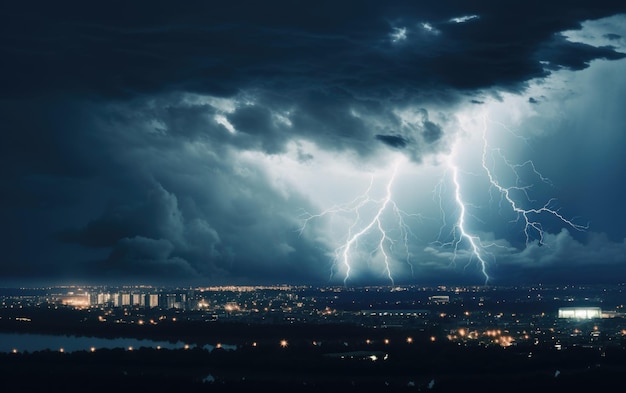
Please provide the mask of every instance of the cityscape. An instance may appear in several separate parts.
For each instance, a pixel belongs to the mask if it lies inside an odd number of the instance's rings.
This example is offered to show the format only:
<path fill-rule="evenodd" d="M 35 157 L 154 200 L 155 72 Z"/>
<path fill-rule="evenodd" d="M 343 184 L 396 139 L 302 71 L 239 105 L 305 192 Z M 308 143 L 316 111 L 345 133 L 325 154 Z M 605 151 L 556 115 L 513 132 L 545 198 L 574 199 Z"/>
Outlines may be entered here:
<path fill-rule="evenodd" d="M 243 383 L 281 383 L 275 389 L 307 386 L 320 388 L 332 382 L 333 386 L 347 388 L 379 383 L 388 390 L 419 391 L 450 391 L 460 384 L 477 383 L 494 375 L 493 365 L 488 371 L 475 364 L 466 365 L 473 373 L 470 381 L 457 376 L 460 359 L 490 364 L 497 358 L 502 369 L 496 381 L 510 384 L 516 377 L 524 388 L 537 381 L 552 388 L 584 383 L 578 377 L 600 374 L 610 382 L 613 368 L 626 367 L 626 285 L 607 286 L 541 286 L 519 287 L 455 286 L 419 287 L 415 286 L 327 287 L 281 285 L 269 286 L 220 286 L 173 288 L 138 285 L 114 287 L 96 286 L 73 286 L 3 289 L 1 298 L 0 329 L 3 336 L 3 362 L 12 361 L 11 372 L 26 373 L 14 359 L 38 358 L 44 354 L 55 362 L 70 362 L 71 356 L 94 355 L 123 351 L 116 356 L 126 357 L 149 351 L 188 353 L 201 364 L 205 375 L 170 378 L 178 383 L 205 389 L 244 389 Z M 291 366 L 314 367 L 306 372 L 283 369 L 266 370 L 263 377 L 246 361 L 239 359 L 240 366 L 221 367 L 205 359 L 221 352 L 229 353 L 231 357 L 254 358 L 254 353 L 282 357 Z M 129 344 L 121 344 L 124 338 L 137 340 Z M 345 374 L 339 377 L 333 373 L 344 368 Z M 62 373 L 74 374 L 72 365 Z M 448 360 L 433 360 L 445 353 Z M 392 373 L 385 364 L 396 364 Z M 370 370 L 364 375 L 354 369 Z M 416 363 L 415 356 L 427 356 Z M 533 372 L 533 379 L 523 373 Z"/>
<path fill-rule="evenodd" d="M 56 310 L 60 308 L 89 314 L 89 319 L 105 324 L 156 325 L 163 321 L 236 322 L 250 324 L 341 324 L 380 329 L 407 328 L 439 332 L 431 340 L 446 340 L 464 345 L 498 345 L 504 347 L 528 343 L 557 348 L 580 345 L 601 348 L 610 345 L 621 345 L 626 338 L 626 284 L 610 287 L 584 286 L 547 287 L 543 286 L 502 288 L 496 287 L 365 287 L 357 288 L 277 285 L 273 286 L 223 286 L 188 288 L 170 288 L 146 286 L 98 287 L 71 286 L 6 290 L 1 299 L 3 324 L 21 325 L 34 322 L 27 314 L 41 309 Z"/>
<path fill-rule="evenodd" d="M 61 1 L 2 1 L 0 102 L 0 385 L 3 392 L 49 392 L 314 393 L 479 392 L 483 393 L 604 392 L 623 386 L 626 369 L 626 208 L 623 189 L 626 176 L 626 2 L 613 0 L 439 1 L 390 0 L 294 1 Z"/>

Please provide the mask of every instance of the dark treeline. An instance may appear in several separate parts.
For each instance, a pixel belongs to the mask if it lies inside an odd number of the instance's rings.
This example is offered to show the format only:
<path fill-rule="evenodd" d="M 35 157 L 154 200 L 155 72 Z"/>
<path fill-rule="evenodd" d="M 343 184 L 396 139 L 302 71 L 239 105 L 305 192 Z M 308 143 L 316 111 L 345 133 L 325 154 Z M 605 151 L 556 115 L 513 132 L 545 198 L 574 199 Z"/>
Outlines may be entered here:
<path fill-rule="evenodd" d="M 209 351 L 198 348 L 173 350 L 140 348 L 131 351 L 122 349 L 99 349 L 94 352 L 82 351 L 67 353 L 47 350 L 43 351 L 0 354 L 0 377 L 4 386 L 25 391 L 54 391 L 73 392 L 113 390 L 117 392 L 150 391 L 218 392 L 268 388 L 273 391 L 383 391 L 423 391 L 444 392 L 463 391 L 502 392 L 540 392 L 569 390 L 576 391 L 598 391 L 618 383 L 626 370 L 626 350 L 616 347 L 602 351 L 583 347 L 557 351 L 548 348 L 500 347 L 464 347 L 451 343 L 437 343 L 410 345 L 394 345 L 372 344 L 368 352 L 382 355 L 375 362 L 358 351 L 365 348 L 342 349 L 339 345 L 314 345 L 296 341 L 285 347 L 274 345 L 240 346 L 237 350 L 216 349 Z M 531 348 L 533 357 L 527 357 Z"/>

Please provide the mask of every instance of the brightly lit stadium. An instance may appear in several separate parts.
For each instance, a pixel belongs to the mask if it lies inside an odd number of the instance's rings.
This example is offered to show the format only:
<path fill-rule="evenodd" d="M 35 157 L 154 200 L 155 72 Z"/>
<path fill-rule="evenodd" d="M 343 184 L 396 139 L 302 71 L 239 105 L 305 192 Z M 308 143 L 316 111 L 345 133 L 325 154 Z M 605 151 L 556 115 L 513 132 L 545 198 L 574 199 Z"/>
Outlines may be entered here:
<path fill-rule="evenodd" d="M 598 307 L 564 307 L 558 309 L 558 318 L 581 319 L 586 319 L 601 318 L 601 309 Z"/>

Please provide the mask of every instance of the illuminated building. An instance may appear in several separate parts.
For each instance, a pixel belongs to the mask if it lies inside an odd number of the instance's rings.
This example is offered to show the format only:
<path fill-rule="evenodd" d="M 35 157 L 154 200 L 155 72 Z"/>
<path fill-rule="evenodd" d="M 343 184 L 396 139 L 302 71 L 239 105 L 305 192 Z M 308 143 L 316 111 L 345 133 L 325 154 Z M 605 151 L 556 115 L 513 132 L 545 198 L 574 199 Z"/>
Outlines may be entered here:
<path fill-rule="evenodd" d="M 145 305 L 145 295 L 144 295 L 140 293 L 134 293 L 132 294 L 131 295 L 131 303 L 133 304 L 131 305 L 144 307 Z"/>
<path fill-rule="evenodd" d="M 62 304 L 77 307 L 88 307 L 90 304 L 90 297 L 88 293 L 82 294 L 78 294 L 74 295 L 73 293 L 61 298 Z"/>
<path fill-rule="evenodd" d="M 106 304 L 110 302 L 111 301 L 111 297 L 110 293 L 98 293 L 97 296 L 97 304 Z"/>
<path fill-rule="evenodd" d="M 159 305 L 159 295 L 157 294 L 148 294 L 147 297 L 146 307 L 158 307 Z"/>
<path fill-rule="evenodd" d="M 602 314 L 600 307 L 563 307 L 558 310 L 558 318 L 579 319 L 587 319 L 600 318 Z"/>
<path fill-rule="evenodd" d="M 449 303 L 450 299 L 448 295 L 432 295 L 434 296 L 430 296 L 429 299 L 430 301 L 436 304 L 445 304 Z"/>
<path fill-rule="evenodd" d="M 131 294 L 129 293 L 122 293 L 121 296 L 121 306 L 127 306 L 131 305 Z"/>

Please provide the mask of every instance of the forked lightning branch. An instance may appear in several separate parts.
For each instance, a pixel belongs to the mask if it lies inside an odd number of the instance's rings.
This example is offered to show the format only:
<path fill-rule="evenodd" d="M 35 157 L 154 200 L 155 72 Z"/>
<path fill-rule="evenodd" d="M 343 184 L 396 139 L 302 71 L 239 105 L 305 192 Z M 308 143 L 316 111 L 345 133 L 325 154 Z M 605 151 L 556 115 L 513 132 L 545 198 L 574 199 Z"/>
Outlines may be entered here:
<path fill-rule="evenodd" d="M 395 284 L 393 267 L 401 263 L 409 267 L 413 275 L 414 265 L 420 263 L 411 253 L 411 244 L 419 230 L 408 222 L 409 217 L 423 217 L 416 213 L 407 213 L 400 208 L 394 198 L 394 187 L 403 162 L 399 159 L 395 161 L 382 183 L 385 187 L 382 195 L 376 197 L 374 175 L 363 193 L 347 203 L 336 205 L 314 214 L 306 212 L 302 215 L 302 226 L 298 229 L 302 235 L 312 221 L 339 215 L 349 222 L 333 253 L 331 279 L 338 274 L 342 274 L 344 286 L 348 283 L 356 269 L 367 269 L 385 276 L 391 285 Z M 579 231 L 585 231 L 589 226 L 579 224 L 561 213 L 554 198 L 542 201 L 531 198 L 530 192 L 536 183 L 551 184 L 549 180 L 538 171 L 531 160 L 515 163 L 509 161 L 501 148 L 492 146 L 489 140 L 489 126 L 502 129 L 519 138 L 502 124 L 491 122 L 485 114 L 482 118 L 482 128 L 480 138 L 482 150 L 477 163 L 489 189 L 488 194 L 497 196 L 498 202 L 490 201 L 480 208 L 507 210 L 514 218 L 514 222 L 521 226 L 526 246 L 533 240 L 543 245 L 545 240 L 544 219 L 550 217 L 557 220 L 561 225 Z M 494 248 L 499 246 L 496 242 L 483 240 L 471 223 L 482 219 L 474 214 L 475 203 L 469 203 L 464 188 L 465 176 L 477 176 L 460 167 L 458 158 L 461 153 L 462 140 L 457 140 L 446 160 L 444 174 L 435 189 L 435 195 L 439 201 L 441 224 L 438 238 L 429 243 L 449 252 L 451 265 L 456 266 L 458 261 L 463 260 L 465 267 L 476 263 L 487 285 L 490 279 L 489 271 L 491 263 L 495 262 Z"/>

